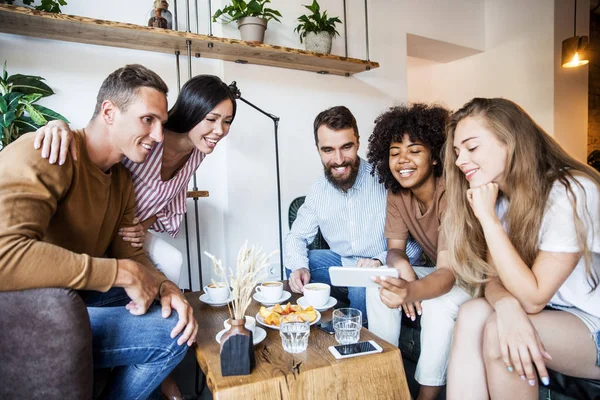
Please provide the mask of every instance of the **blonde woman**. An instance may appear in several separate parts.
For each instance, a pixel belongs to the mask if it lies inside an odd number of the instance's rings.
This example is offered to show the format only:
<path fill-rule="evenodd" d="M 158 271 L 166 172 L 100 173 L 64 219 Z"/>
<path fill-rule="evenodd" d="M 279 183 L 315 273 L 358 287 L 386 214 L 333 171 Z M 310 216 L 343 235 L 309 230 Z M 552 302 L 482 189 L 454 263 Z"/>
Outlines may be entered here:
<path fill-rule="evenodd" d="M 600 268 L 600 176 L 594 170 L 572 158 L 517 105 L 505 99 L 485 99 L 475 98 L 450 117 L 445 155 L 448 207 L 443 227 L 447 239 L 449 263 L 454 267 L 458 282 L 472 293 L 485 297 L 467 302 L 461 307 L 455 329 L 448 374 L 448 399 L 481 399 L 485 398 L 538 399 L 537 372 L 543 384 L 549 384 L 547 368 L 575 377 L 600 379 L 598 334 L 600 330 L 600 290 L 596 290 Z"/>

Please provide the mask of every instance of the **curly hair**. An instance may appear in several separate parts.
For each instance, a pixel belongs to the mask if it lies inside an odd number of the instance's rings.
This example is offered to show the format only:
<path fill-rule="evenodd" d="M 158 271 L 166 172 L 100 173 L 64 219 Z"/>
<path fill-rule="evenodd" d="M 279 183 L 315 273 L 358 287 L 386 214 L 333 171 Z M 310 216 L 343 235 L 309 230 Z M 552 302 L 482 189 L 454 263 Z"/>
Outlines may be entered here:
<path fill-rule="evenodd" d="M 434 167 L 434 176 L 442 176 L 443 168 L 442 149 L 446 140 L 445 126 L 451 112 L 440 105 L 430 105 L 422 103 L 415 103 L 410 105 L 403 105 L 392 107 L 377 117 L 373 133 L 369 139 L 367 160 L 373 167 L 372 174 L 378 173 L 380 183 L 384 184 L 385 188 L 397 194 L 402 187 L 393 176 L 389 166 L 389 148 L 392 142 L 401 142 L 405 133 L 409 135 L 411 141 L 419 140 L 431 150 L 432 156 L 437 163 Z"/>

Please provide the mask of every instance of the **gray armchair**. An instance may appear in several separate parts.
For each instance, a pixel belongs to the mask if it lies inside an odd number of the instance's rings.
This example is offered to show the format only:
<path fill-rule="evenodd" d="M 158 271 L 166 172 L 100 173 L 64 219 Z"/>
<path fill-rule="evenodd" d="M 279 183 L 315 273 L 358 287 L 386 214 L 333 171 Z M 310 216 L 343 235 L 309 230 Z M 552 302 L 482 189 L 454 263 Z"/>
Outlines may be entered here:
<path fill-rule="evenodd" d="M 48 288 L 9 292 L 0 292 L 0 399 L 14 399 L 18 398 L 37 399 L 91 399 L 93 395 L 93 379 L 92 334 L 88 315 L 85 305 L 77 293 L 68 289 Z"/>

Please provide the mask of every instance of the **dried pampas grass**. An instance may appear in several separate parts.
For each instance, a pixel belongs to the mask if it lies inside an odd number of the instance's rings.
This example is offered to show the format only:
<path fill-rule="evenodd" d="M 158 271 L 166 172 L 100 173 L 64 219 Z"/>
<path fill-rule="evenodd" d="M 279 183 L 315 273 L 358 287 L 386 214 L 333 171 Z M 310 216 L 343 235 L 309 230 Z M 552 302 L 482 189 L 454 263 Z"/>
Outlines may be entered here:
<path fill-rule="evenodd" d="M 217 260 L 215 256 L 205 251 L 204 253 L 212 260 L 214 268 L 216 274 L 223 279 L 231 289 L 231 294 L 233 299 L 231 305 L 228 303 L 229 312 L 232 319 L 243 319 L 247 309 L 251 302 L 253 291 L 262 273 L 266 272 L 270 264 L 270 258 L 278 252 L 275 251 L 268 255 L 260 248 L 250 247 L 249 249 L 246 241 L 239 251 L 237 259 L 237 268 L 235 273 L 229 267 L 229 275 L 223 266 L 221 260 Z"/>

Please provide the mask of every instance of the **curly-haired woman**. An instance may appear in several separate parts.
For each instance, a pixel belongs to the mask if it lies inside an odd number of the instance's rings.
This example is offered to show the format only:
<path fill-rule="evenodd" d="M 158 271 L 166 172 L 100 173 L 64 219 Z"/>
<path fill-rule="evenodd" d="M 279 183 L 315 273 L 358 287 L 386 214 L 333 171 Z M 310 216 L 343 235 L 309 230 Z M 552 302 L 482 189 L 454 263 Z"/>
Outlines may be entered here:
<path fill-rule="evenodd" d="M 573 159 L 517 105 L 509 100 L 475 98 L 450 118 L 445 159 L 448 205 L 443 227 L 448 246 L 448 257 L 460 284 L 476 295 L 483 294 L 484 298 L 472 300 L 462 306 L 457 320 L 448 377 L 448 399 L 512 398 L 538 399 L 538 376 L 545 385 L 550 384 L 546 367 L 567 375 L 582 378 L 600 379 L 600 292 L 597 288 L 600 275 L 600 175 L 590 167 Z"/>
<path fill-rule="evenodd" d="M 447 251 L 439 251 L 444 238 L 439 238 L 440 222 L 446 209 L 445 187 L 442 172 L 441 150 L 445 142 L 445 125 L 450 112 L 439 105 L 413 104 L 409 106 L 393 107 L 378 117 L 374 131 L 369 140 L 368 160 L 378 172 L 381 181 L 388 190 L 385 233 L 388 245 L 386 264 L 399 270 L 400 278 L 374 278 L 382 287 L 379 292 L 375 289 L 367 291 L 367 308 L 369 317 L 369 330 L 393 343 L 398 344 L 402 310 L 412 319 L 416 319 L 415 311 L 421 315 L 421 352 L 414 378 L 421 384 L 418 400 L 436 398 L 445 383 L 449 352 L 454 324 L 460 305 L 471 298 L 468 294 L 454 285 L 455 277 L 447 261 Z M 409 235 L 422 247 L 429 266 L 410 266 L 405 251 Z"/>

